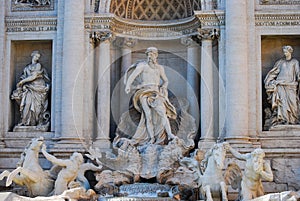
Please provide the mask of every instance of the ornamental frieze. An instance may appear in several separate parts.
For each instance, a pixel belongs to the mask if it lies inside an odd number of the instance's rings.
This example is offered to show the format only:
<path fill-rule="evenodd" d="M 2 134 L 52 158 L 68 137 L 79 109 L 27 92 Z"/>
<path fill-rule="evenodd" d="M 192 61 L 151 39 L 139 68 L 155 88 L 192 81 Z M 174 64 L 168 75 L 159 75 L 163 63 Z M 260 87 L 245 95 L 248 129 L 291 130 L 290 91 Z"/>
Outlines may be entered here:
<path fill-rule="evenodd" d="M 211 11 L 195 11 L 195 15 L 199 20 L 201 23 L 201 27 L 218 27 L 224 25 L 225 25 L 225 15 L 224 11 L 217 11 L 219 12 Z"/>
<path fill-rule="evenodd" d="M 261 5 L 300 5 L 300 0 L 260 0 L 259 3 Z"/>
<path fill-rule="evenodd" d="M 255 17 L 255 25 L 258 26 L 300 26 L 300 14 L 256 14 Z"/>
<path fill-rule="evenodd" d="M 92 31 L 103 30 L 109 30 L 113 31 L 116 36 L 122 36 L 124 37 L 129 36 L 133 38 L 148 39 L 154 39 L 165 38 L 163 39 L 170 38 L 168 39 L 175 38 L 179 38 L 183 36 L 193 35 L 197 34 L 197 30 L 200 26 L 200 23 L 198 19 L 193 17 L 182 20 L 171 21 L 159 23 L 152 23 L 143 21 L 131 20 L 126 20 L 116 17 L 89 17 L 85 19 L 85 29 Z"/>
<path fill-rule="evenodd" d="M 42 19 L 44 18 L 41 18 L 37 19 L 7 19 L 5 20 L 6 28 L 6 32 L 35 32 L 52 31 L 56 31 L 57 29 L 57 20 L 52 18 L 48 18 Z"/>
<path fill-rule="evenodd" d="M 54 10 L 54 0 L 11 0 L 11 11 L 39 11 L 50 10 Z"/>

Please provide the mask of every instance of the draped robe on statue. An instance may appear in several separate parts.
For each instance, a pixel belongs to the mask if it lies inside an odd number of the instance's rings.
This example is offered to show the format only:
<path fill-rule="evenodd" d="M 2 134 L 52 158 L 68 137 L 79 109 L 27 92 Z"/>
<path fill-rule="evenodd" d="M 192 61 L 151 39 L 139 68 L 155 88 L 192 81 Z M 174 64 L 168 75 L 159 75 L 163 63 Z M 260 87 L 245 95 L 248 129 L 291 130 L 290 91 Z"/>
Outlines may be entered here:
<path fill-rule="evenodd" d="M 299 68 L 299 63 L 296 59 L 292 58 L 291 60 L 282 59 L 277 61 L 274 67 L 267 75 L 264 81 L 267 94 L 268 94 L 268 99 L 272 106 L 272 110 L 276 115 L 273 121 L 273 125 L 280 124 L 295 124 L 299 123 L 299 88 L 298 90 L 300 77 Z"/>

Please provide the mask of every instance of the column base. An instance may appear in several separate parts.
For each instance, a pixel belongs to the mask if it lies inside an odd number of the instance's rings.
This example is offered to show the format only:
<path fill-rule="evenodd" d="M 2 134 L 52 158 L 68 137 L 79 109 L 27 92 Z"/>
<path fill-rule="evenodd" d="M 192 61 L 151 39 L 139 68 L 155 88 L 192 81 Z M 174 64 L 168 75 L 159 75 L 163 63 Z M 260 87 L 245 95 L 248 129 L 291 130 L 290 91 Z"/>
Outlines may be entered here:
<path fill-rule="evenodd" d="M 95 148 L 99 149 L 101 151 L 110 151 L 111 149 L 111 143 L 109 139 L 107 138 L 96 138 L 96 140 L 92 143 L 92 147 Z"/>
<path fill-rule="evenodd" d="M 85 139 L 81 138 L 63 137 L 59 137 L 61 138 L 54 139 L 52 140 L 56 140 L 59 142 L 55 143 L 55 144 L 52 149 L 72 150 L 73 151 L 84 152 L 88 150 L 87 143 L 86 145 Z"/>
<path fill-rule="evenodd" d="M 0 139 L 0 148 L 5 148 L 6 146 L 4 142 L 4 139 Z"/>
<path fill-rule="evenodd" d="M 213 138 L 202 138 L 198 143 L 198 148 L 202 150 L 207 150 L 211 148 L 216 142 L 217 141 Z"/>
<path fill-rule="evenodd" d="M 251 142 L 249 137 L 233 137 L 229 136 L 231 137 L 225 137 L 225 141 L 229 143 L 232 146 L 236 148 L 253 148 L 257 146 L 254 146 L 255 142 L 254 144 Z"/>

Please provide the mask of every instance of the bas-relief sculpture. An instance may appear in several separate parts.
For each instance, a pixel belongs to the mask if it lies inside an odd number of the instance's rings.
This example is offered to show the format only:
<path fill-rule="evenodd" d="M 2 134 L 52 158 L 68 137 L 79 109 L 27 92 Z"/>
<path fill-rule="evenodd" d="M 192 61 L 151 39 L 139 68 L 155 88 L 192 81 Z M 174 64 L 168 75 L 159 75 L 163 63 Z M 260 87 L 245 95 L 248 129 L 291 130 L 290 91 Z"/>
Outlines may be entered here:
<path fill-rule="evenodd" d="M 36 6 L 49 5 L 51 4 L 51 0 L 15 0 L 14 3 L 14 4 L 18 5 L 16 4 L 28 4 L 32 6 Z"/>
<path fill-rule="evenodd" d="M 299 61 L 292 57 L 293 49 L 291 46 L 282 46 L 284 57 L 276 62 L 272 70 L 270 70 L 266 77 L 264 81 L 266 91 L 268 96 L 268 100 L 271 105 L 271 109 L 272 113 L 270 114 L 269 110 L 265 110 L 266 114 L 265 127 L 270 129 L 279 125 L 295 125 L 299 124 L 299 117 L 300 113 L 299 106 L 299 82 L 300 78 L 299 65 Z"/>
<path fill-rule="evenodd" d="M 11 99 L 16 101 L 19 106 L 19 109 L 21 116 L 20 122 L 15 126 L 14 131 L 46 131 L 49 129 L 50 121 L 50 113 L 48 110 L 48 98 L 50 87 L 50 78 L 49 78 L 45 68 L 39 63 L 39 59 L 41 55 L 38 51 L 33 51 L 31 55 L 32 59 L 30 64 L 25 67 L 19 81 L 16 86 L 17 88 L 12 92 Z"/>

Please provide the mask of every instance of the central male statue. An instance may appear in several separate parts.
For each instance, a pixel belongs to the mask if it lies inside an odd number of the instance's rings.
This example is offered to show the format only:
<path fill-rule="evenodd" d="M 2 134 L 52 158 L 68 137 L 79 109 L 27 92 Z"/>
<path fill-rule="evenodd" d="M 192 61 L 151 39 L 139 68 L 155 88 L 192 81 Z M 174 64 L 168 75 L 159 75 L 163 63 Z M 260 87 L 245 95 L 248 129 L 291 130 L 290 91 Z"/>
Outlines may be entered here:
<path fill-rule="evenodd" d="M 148 142 L 158 144 L 163 144 L 167 137 L 172 140 L 175 136 L 171 131 L 170 123 L 168 118 L 176 119 L 177 114 L 175 109 L 168 99 L 168 89 L 167 91 L 168 81 L 163 66 L 159 65 L 157 61 L 158 51 L 156 47 L 150 47 L 146 49 L 147 61 L 139 62 L 131 66 L 126 72 L 124 81 L 126 85 L 125 92 L 128 93 L 135 89 L 135 93 L 133 97 L 133 104 L 136 110 L 141 113 L 141 118 L 137 129 L 132 138 L 133 143 L 140 145 Z M 130 76 L 126 79 L 128 72 L 133 69 L 134 69 Z"/>

